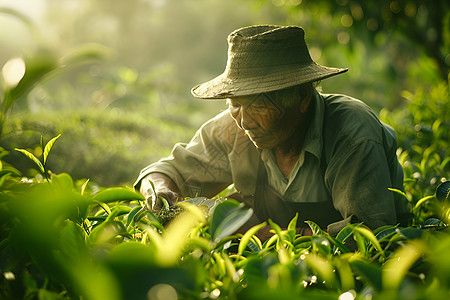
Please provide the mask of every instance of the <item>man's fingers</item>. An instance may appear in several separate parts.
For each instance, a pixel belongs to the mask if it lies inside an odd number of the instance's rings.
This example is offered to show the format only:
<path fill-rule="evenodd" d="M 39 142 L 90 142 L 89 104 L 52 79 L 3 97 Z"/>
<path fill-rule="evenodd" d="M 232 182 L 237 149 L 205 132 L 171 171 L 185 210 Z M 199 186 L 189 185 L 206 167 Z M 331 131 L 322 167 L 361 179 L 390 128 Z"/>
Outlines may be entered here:
<path fill-rule="evenodd" d="M 165 205 L 164 200 L 166 200 L 168 205 L 171 206 L 175 205 L 181 197 L 176 193 L 172 191 L 168 190 L 164 190 L 160 191 L 157 191 L 155 196 L 154 194 L 147 198 L 147 206 L 152 210 L 161 210 Z"/>

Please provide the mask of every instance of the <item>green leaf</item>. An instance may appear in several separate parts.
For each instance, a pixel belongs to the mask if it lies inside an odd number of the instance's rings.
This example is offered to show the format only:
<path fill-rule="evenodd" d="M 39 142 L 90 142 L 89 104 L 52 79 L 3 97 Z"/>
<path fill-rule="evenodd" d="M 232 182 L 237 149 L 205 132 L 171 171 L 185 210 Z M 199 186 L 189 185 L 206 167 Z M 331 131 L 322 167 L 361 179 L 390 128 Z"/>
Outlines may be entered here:
<path fill-rule="evenodd" d="M 401 248 L 397 249 L 393 255 L 383 266 L 382 272 L 383 272 L 382 282 L 383 284 L 383 288 L 390 289 L 397 289 L 400 285 L 407 273 L 414 263 L 424 255 L 427 249 L 426 245 L 423 241 L 419 240 L 415 240 L 403 245 Z"/>
<path fill-rule="evenodd" d="M 377 239 L 380 243 L 389 240 L 392 236 L 396 234 L 396 227 L 395 227 L 390 226 L 383 230 L 382 230 L 376 235 Z"/>
<path fill-rule="evenodd" d="M 203 250 L 206 252 L 210 252 L 211 250 L 211 245 L 209 240 L 208 239 L 196 236 L 192 237 L 191 237 L 187 240 L 187 244 L 190 248 L 194 248 Z"/>
<path fill-rule="evenodd" d="M 117 206 L 112 209 L 110 214 L 108 216 L 106 220 L 106 222 L 111 221 L 115 218 L 122 215 L 127 214 L 131 211 L 131 208 L 127 206 Z"/>
<path fill-rule="evenodd" d="M 74 259 L 80 258 L 84 255 L 86 251 L 85 240 L 85 233 L 82 227 L 72 221 L 68 220 L 64 223 L 64 227 L 61 230 L 61 235 L 59 238 L 60 248 L 62 252 L 67 258 Z"/>
<path fill-rule="evenodd" d="M 214 240 L 219 240 L 227 236 L 232 234 L 248 221 L 253 214 L 253 210 L 250 208 L 244 208 L 244 205 L 234 200 L 229 199 L 223 202 L 216 207 L 214 211 L 210 225 L 210 234 Z"/>
<path fill-rule="evenodd" d="M 268 219 L 268 222 L 269 224 L 275 232 L 277 236 L 279 236 L 281 238 L 283 234 L 282 235 L 282 230 L 280 226 L 276 223 L 270 219 Z"/>
<path fill-rule="evenodd" d="M 403 197 L 409 201 L 410 201 L 410 200 L 406 194 L 406 193 L 398 189 L 392 188 L 388 188 L 388 190 L 389 190 L 403 196 Z"/>
<path fill-rule="evenodd" d="M 313 235 L 311 238 L 311 243 L 313 247 L 312 252 L 318 253 L 325 257 L 329 257 L 332 253 L 331 244 L 329 240 L 324 236 L 317 235 Z"/>
<path fill-rule="evenodd" d="M 53 146 L 56 141 L 61 135 L 62 134 L 59 134 L 48 142 L 45 146 L 43 153 L 43 164 L 45 167 L 49 153 L 51 150 Z"/>
<path fill-rule="evenodd" d="M 338 240 L 337 239 L 330 236 L 327 237 L 327 238 L 330 243 L 334 245 L 333 252 L 335 254 L 337 254 L 339 252 L 342 254 L 347 253 L 351 252 L 350 251 L 344 243 Z"/>
<path fill-rule="evenodd" d="M 423 204 L 429 200 L 434 198 L 434 194 L 433 196 L 427 196 L 418 200 L 416 204 L 413 209 L 413 211 L 417 211 Z"/>
<path fill-rule="evenodd" d="M 112 221 L 108 222 L 104 222 L 93 229 L 88 239 L 88 243 L 92 245 L 95 244 L 103 244 L 112 242 L 113 239 L 118 236 L 125 236 L 131 238 L 126 229 L 123 223 L 118 221 Z"/>
<path fill-rule="evenodd" d="M 90 180 L 91 179 L 87 179 L 83 184 L 81 187 L 81 195 L 84 195 L 85 191 L 86 188 Z"/>
<path fill-rule="evenodd" d="M 297 212 L 295 216 L 289 223 L 287 229 L 289 231 L 293 231 L 294 233 L 296 232 L 298 216 L 298 214 Z"/>
<path fill-rule="evenodd" d="M 350 265 L 354 272 L 362 278 L 365 282 L 371 286 L 377 291 L 381 291 L 382 287 L 382 272 L 380 268 L 376 265 L 359 259 L 355 259 L 353 260 L 349 260 Z"/>
<path fill-rule="evenodd" d="M 260 229 L 267 225 L 267 224 L 268 223 L 264 222 L 263 223 L 256 225 L 249 229 L 242 237 L 239 244 L 238 249 L 238 253 L 239 257 L 243 252 L 247 246 L 250 241 L 251 237 L 257 233 Z"/>
<path fill-rule="evenodd" d="M 445 181 L 447 182 L 442 182 L 436 189 L 435 196 L 436 194 L 436 198 L 440 201 L 443 201 L 447 199 L 449 199 L 450 191 L 450 181 Z"/>
<path fill-rule="evenodd" d="M 109 188 L 101 191 L 94 196 L 93 199 L 100 202 L 107 203 L 120 201 L 131 200 L 137 200 L 144 201 L 145 197 L 139 193 L 133 190 L 133 189 L 121 187 L 112 187 L 114 188 Z"/>
<path fill-rule="evenodd" d="M 42 151 L 45 147 L 44 143 L 44 139 L 42 135 L 41 134 L 40 141 L 40 145 Z"/>
<path fill-rule="evenodd" d="M 344 242 L 353 234 L 353 230 L 351 226 L 347 225 L 342 229 L 340 231 L 336 237 L 336 238 L 338 241 L 343 243 Z"/>
<path fill-rule="evenodd" d="M 373 233 L 368 229 L 363 227 L 354 227 L 353 229 L 355 233 L 362 235 L 362 236 L 370 242 L 377 251 L 379 251 L 382 256 L 384 256 L 385 255 L 383 250 L 377 239 Z"/>
<path fill-rule="evenodd" d="M 355 282 L 352 270 L 351 269 L 350 265 L 347 260 L 338 257 L 338 259 L 333 260 L 339 276 L 340 280 L 339 282 L 341 287 L 340 290 L 348 291 L 355 288 Z"/>
<path fill-rule="evenodd" d="M 409 240 L 417 239 L 421 239 L 426 233 L 424 230 L 416 228 L 397 228 L 395 231 L 401 235 L 403 237 Z"/>
<path fill-rule="evenodd" d="M 307 246 L 308 248 L 311 243 L 312 237 L 310 236 L 298 236 L 294 241 L 294 245 L 296 246 L 301 245 L 302 247 L 300 248 L 306 248 L 302 246 L 306 243 L 310 244 Z"/>
<path fill-rule="evenodd" d="M 305 221 L 309 226 L 310 227 L 313 234 L 314 235 L 326 235 L 326 233 L 321 229 L 319 225 L 312 221 Z"/>
<path fill-rule="evenodd" d="M 43 175 L 45 172 L 44 168 L 42 164 L 39 160 L 38 158 L 28 151 L 24 149 L 21 149 L 15 148 L 15 150 L 22 153 L 30 159 L 38 166 L 39 170 Z"/>
<path fill-rule="evenodd" d="M 127 229 L 129 229 L 130 224 L 131 226 L 135 224 L 136 223 L 135 216 L 140 212 L 144 210 L 144 208 L 140 206 L 136 206 L 136 207 L 132 209 L 128 215 L 126 225 Z"/>
<path fill-rule="evenodd" d="M 314 272 L 314 273 L 318 274 L 320 279 L 325 281 L 325 283 L 328 287 L 332 287 L 336 285 L 336 276 L 333 270 L 334 268 L 332 264 L 325 258 L 319 255 L 311 253 L 305 256 L 305 260 L 307 264 Z"/>
<path fill-rule="evenodd" d="M 62 174 L 57 174 L 52 176 L 52 183 L 51 181 L 52 186 L 61 190 L 72 191 L 73 189 L 74 183 L 73 185 L 73 180 L 69 174 L 65 173 L 60 173 Z"/>
<path fill-rule="evenodd" d="M 95 201 L 94 199 L 95 203 L 97 203 L 108 215 L 112 212 L 111 211 L 108 205 L 105 203 L 99 201 Z"/>
<path fill-rule="evenodd" d="M 153 248 L 145 244 L 134 241 L 129 242 L 121 244 L 112 249 L 107 258 L 109 263 L 114 265 L 118 267 L 121 271 L 125 271 L 127 269 L 139 269 L 143 266 L 155 267 L 155 257 L 154 253 Z"/>

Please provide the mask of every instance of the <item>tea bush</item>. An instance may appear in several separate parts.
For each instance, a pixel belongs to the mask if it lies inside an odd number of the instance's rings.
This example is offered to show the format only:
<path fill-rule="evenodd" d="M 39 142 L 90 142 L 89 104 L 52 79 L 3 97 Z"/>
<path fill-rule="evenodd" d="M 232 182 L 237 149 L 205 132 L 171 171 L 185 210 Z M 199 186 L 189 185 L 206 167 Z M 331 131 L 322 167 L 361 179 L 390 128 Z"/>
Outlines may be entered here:
<path fill-rule="evenodd" d="M 428 195 L 432 195 L 439 184 L 448 180 L 450 169 L 450 121 L 448 117 L 450 110 L 450 99 L 448 83 L 443 82 L 433 87 L 427 92 L 419 88 L 413 93 L 406 91 L 402 94 L 406 100 L 406 105 L 391 112 L 385 109 L 380 112 L 380 117 L 386 122 L 396 129 L 399 148 L 398 155 L 403 167 L 405 175 L 404 185 L 406 196 L 413 206 L 417 206 L 418 214 L 422 206 L 433 206 L 432 201 L 419 201 Z M 428 216 L 432 215 L 432 207 L 429 207 L 422 218 L 418 218 L 422 221 Z"/>
<path fill-rule="evenodd" d="M 146 166 L 150 161 L 156 161 L 162 157 L 170 154 L 170 149 L 176 142 L 189 139 L 193 134 L 195 130 L 187 128 L 184 124 L 150 115 L 143 117 L 142 113 L 136 113 L 117 110 L 88 110 L 82 111 L 42 112 L 38 114 L 26 113 L 11 118 L 5 127 L 7 133 L 0 144 L 11 153 L 5 160 L 28 176 L 33 176 L 34 172 L 30 163 L 21 159 L 20 153 L 14 153 L 13 149 L 17 147 L 24 148 L 38 156 L 43 150 L 39 145 L 40 135 L 55 136 L 62 132 L 62 136 L 58 142 L 59 146 L 53 150 L 53 159 L 49 161 L 49 168 L 56 172 L 67 172 L 76 180 L 88 178 L 100 185 L 105 186 L 128 184 L 137 176 L 139 170 Z"/>
<path fill-rule="evenodd" d="M 348 225 L 334 238 L 309 221 L 313 236 L 296 235 L 295 218 L 285 230 L 269 220 L 274 236 L 262 243 L 255 234 L 267 223 L 259 224 L 243 234 L 234 234 L 235 230 L 248 219 L 252 211 L 231 200 L 194 198 L 157 214 L 146 209 L 143 196 L 128 187 L 99 188 L 88 181 L 74 181 L 68 173 L 53 174 L 48 167 L 48 161 L 55 159 L 59 141 L 65 136 L 52 139 L 46 144 L 41 141 L 39 155 L 18 149 L 35 163 L 40 174 L 33 178 L 26 178 L 4 160 L 8 151 L 1 150 L 2 166 L 0 173 L 0 275 L 0 298 L 5 299 L 340 299 L 446 299 L 450 294 L 450 260 L 448 253 L 450 238 L 447 225 L 450 218 L 448 182 L 440 183 L 448 177 L 448 121 L 443 111 L 448 110 L 448 86 L 441 85 L 429 93 L 419 92 L 409 98 L 408 113 L 403 110 L 382 114 L 385 121 L 396 127 L 403 125 L 399 130 L 399 155 L 405 170 L 405 192 L 399 190 L 410 202 L 414 219 L 409 227 L 388 226 L 372 231 L 359 224 Z M 432 127 L 432 132 L 411 131 L 411 124 L 420 124 L 422 128 Z M 435 114 L 414 115 L 429 108 L 435 109 Z"/>

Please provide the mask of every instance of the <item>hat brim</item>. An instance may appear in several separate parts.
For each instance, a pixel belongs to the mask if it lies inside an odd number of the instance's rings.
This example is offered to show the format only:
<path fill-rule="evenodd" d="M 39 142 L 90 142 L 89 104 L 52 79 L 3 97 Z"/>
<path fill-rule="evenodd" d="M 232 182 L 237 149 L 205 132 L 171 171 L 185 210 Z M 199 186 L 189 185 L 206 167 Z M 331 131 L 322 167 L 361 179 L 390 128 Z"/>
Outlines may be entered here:
<path fill-rule="evenodd" d="M 294 66 L 290 65 L 273 67 L 270 71 L 265 68 L 258 72 L 258 70 L 252 70 L 252 76 L 247 75 L 239 77 L 244 79 L 237 80 L 233 80 L 229 78 L 227 69 L 224 73 L 209 81 L 198 85 L 192 88 L 191 92 L 194 97 L 202 99 L 224 99 L 234 97 L 251 95 L 278 90 L 305 83 L 319 81 L 348 71 L 348 69 L 333 68 L 322 66 L 313 63 L 305 66 Z"/>

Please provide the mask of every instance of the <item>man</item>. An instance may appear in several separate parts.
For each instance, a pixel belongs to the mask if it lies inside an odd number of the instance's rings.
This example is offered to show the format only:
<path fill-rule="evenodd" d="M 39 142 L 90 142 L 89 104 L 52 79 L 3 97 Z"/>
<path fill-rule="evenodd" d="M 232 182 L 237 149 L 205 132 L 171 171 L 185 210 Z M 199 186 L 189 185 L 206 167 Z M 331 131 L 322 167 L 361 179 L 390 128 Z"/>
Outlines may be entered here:
<path fill-rule="evenodd" d="M 142 171 L 135 185 L 148 200 L 150 206 L 157 209 L 161 207 L 159 199 L 155 197 L 149 181 L 153 182 L 158 196 L 163 197 L 172 205 L 186 197 L 206 196 L 211 197 L 233 183 L 237 192 L 233 197 L 254 209 L 254 222 L 261 222 L 270 218 L 281 226 L 286 226 L 295 214 L 299 214 L 298 228 L 305 227 L 305 220 L 314 221 L 334 236 L 347 224 L 360 222 L 373 229 L 385 225 L 394 225 L 401 221 L 400 217 L 408 213 L 408 204 L 395 196 L 388 188 L 403 189 L 403 171 L 396 158 L 396 138 L 393 129 L 380 122 L 371 109 L 360 101 L 343 95 L 324 95 L 317 92 L 312 83 L 347 71 L 348 70 L 320 66 L 312 61 L 305 42 L 303 29 L 295 26 L 278 26 L 266 25 L 240 28 L 228 36 L 229 48 L 227 65 L 223 74 L 192 89 L 192 95 L 202 99 L 227 99 L 230 108 L 204 124 L 189 143 L 175 145 L 171 156 L 149 166 Z"/>

